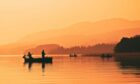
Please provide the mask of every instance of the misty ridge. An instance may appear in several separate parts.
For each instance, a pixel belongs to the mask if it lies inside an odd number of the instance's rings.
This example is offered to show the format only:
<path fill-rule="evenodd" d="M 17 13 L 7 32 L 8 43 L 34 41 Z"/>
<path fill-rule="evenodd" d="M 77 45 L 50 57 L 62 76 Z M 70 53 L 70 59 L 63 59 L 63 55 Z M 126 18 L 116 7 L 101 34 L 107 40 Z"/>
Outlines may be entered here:
<path fill-rule="evenodd" d="M 124 19 L 114 18 L 116 19 L 111 19 L 103 20 L 95 22 L 83 22 L 71 25 L 67 27 L 59 29 L 44 31 L 31 34 L 21 39 L 14 43 L 9 44 L 0 46 L 0 54 L 22 54 L 26 52 L 28 50 L 30 50 L 34 52 L 36 51 L 35 55 L 36 54 L 38 54 L 38 52 L 40 49 L 39 45 L 44 45 L 43 48 L 45 48 L 47 53 L 59 53 L 59 54 L 63 53 L 67 53 L 75 51 L 77 53 L 96 53 L 113 52 L 113 48 L 115 44 L 119 42 L 122 37 L 131 37 L 139 34 L 140 26 L 140 21 L 132 21 Z M 53 44 L 53 47 L 52 45 L 48 47 L 48 44 Z M 35 49 L 37 46 L 38 50 Z M 63 46 L 58 46 L 61 45 Z"/>
<path fill-rule="evenodd" d="M 103 20 L 95 22 L 82 22 L 74 24 L 64 28 L 51 30 L 39 32 L 32 34 L 31 34 L 20 40 L 19 41 L 18 43 L 22 44 L 27 43 L 31 45 L 33 45 L 33 44 L 37 46 L 37 45 L 46 44 L 57 44 L 62 45 L 68 47 L 76 46 L 87 45 L 93 45 L 101 43 L 117 43 L 123 36 L 127 36 L 130 37 L 139 34 L 140 26 L 140 21 L 132 21 L 124 19 L 114 18 L 116 19 L 111 19 Z"/>
<path fill-rule="evenodd" d="M 55 44 L 48 44 L 44 45 L 41 45 L 34 48 L 29 49 L 25 51 L 26 54 L 29 50 L 30 51 L 34 54 L 39 55 L 40 53 L 43 49 L 49 54 L 71 54 L 69 53 L 84 54 L 89 55 L 96 54 L 109 53 L 113 53 L 113 50 L 115 46 L 115 44 L 99 44 L 91 46 L 76 46 L 68 48 L 66 48 L 62 46 Z"/>

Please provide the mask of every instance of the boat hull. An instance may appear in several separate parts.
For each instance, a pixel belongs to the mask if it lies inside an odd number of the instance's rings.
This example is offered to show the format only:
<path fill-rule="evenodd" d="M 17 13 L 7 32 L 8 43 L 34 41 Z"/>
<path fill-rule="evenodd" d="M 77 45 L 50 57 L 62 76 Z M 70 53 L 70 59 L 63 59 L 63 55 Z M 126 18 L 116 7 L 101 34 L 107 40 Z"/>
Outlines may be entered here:
<path fill-rule="evenodd" d="M 24 58 L 24 62 L 26 63 L 30 62 L 39 63 L 43 63 L 41 62 L 46 63 L 52 63 L 53 58 L 51 57 L 47 57 L 43 59 L 41 58 L 36 58 L 28 59 Z"/>

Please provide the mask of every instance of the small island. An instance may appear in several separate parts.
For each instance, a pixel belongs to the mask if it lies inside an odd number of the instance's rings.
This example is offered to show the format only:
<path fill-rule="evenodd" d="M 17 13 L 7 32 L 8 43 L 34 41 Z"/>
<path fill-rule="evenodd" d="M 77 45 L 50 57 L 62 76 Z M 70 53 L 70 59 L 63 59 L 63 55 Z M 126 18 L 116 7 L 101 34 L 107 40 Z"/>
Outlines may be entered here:
<path fill-rule="evenodd" d="M 138 63 L 140 60 L 140 35 L 136 35 L 136 36 L 128 38 L 125 37 L 121 39 L 121 41 L 116 45 L 114 49 L 115 55 L 116 60 L 118 61 L 130 63 L 135 63 L 135 61 L 138 65 L 137 61 Z"/>

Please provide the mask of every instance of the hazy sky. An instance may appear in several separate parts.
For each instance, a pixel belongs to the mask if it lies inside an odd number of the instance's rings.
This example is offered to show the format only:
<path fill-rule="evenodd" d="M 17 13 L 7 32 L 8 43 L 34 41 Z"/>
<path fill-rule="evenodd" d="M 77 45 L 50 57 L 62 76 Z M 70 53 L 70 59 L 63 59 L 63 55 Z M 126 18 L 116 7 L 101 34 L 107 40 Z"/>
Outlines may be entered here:
<path fill-rule="evenodd" d="M 54 28 L 61 28 L 78 22 L 87 21 L 92 21 L 92 22 L 104 19 L 117 18 L 123 18 L 133 20 L 139 20 L 140 18 L 140 0 L 0 0 L 0 44 L 3 44 L 13 42 L 28 34 L 35 32 L 46 30 Z"/>

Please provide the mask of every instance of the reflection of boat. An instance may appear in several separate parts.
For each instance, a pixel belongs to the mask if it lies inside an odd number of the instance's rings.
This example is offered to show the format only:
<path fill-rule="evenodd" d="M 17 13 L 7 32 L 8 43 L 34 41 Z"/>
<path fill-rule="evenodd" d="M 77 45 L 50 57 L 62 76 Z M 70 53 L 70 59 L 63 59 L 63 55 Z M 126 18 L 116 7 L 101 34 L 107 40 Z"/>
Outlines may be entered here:
<path fill-rule="evenodd" d="M 40 62 L 47 63 L 52 63 L 53 58 L 51 57 L 45 57 L 44 59 L 40 58 L 30 58 L 22 57 L 24 58 L 24 62 L 27 62 L 25 63 L 29 62 L 42 63 Z"/>
<path fill-rule="evenodd" d="M 72 53 L 68 56 L 73 57 L 77 57 L 77 54 L 76 53 Z"/>
<path fill-rule="evenodd" d="M 32 67 L 34 63 L 37 64 L 41 64 L 42 72 L 45 72 L 45 68 L 46 64 L 48 65 L 49 63 L 49 65 L 53 63 L 40 62 L 24 62 L 24 65 L 28 65 L 28 70 L 31 71 L 32 69 Z"/>

